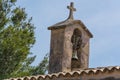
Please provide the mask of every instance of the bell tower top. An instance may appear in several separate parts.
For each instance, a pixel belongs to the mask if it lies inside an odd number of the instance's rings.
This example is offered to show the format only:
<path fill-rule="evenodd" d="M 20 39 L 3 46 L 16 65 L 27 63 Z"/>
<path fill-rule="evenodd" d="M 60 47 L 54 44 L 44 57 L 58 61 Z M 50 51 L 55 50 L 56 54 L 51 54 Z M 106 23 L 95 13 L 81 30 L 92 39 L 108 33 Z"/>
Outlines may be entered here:
<path fill-rule="evenodd" d="M 74 5 L 72 1 L 70 5 L 66 7 L 70 10 L 69 17 L 65 20 L 61 22 L 55 24 L 55 25 L 48 27 L 49 30 L 51 30 L 51 40 L 50 49 L 49 66 L 49 71 L 47 72 L 51 73 L 64 72 L 72 71 L 78 69 L 84 69 L 88 68 L 89 62 L 89 46 L 90 38 L 94 37 L 93 36 L 89 30 L 87 28 L 82 22 L 83 21 L 78 20 L 74 20 L 73 15 L 73 11 L 77 11 L 76 10 L 74 7 Z"/>
<path fill-rule="evenodd" d="M 73 15 L 73 11 L 76 11 L 76 8 L 74 8 L 74 3 L 72 2 L 69 4 L 71 5 L 66 7 L 70 10 L 68 19 L 74 20 L 72 19 L 74 19 Z"/>

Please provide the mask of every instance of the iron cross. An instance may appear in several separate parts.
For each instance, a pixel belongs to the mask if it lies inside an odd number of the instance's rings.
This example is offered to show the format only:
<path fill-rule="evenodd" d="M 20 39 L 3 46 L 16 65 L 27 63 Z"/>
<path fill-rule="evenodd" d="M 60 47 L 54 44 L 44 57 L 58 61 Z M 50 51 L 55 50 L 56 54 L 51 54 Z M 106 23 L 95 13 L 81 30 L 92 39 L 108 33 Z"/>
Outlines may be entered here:
<path fill-rule="evenodd" d="M 68 19 L 73 19 L 71 20 L 75 19 L 73 17 L 73 11 L 76 11 L 76 8 L 74 8 L 74 4 L 75 3 L 71 2 L 69 7 L 68 5 L 67 7 L 70 11 Z"/>

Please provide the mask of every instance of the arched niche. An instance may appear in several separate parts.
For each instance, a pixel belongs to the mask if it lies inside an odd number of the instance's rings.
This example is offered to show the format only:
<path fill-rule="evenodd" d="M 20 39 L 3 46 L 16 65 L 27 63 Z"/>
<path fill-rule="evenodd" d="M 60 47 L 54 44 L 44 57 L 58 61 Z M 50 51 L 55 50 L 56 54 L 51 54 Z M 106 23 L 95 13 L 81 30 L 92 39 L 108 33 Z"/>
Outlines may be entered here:
<path fill-rule="evenodd" d="M 75 29 L 74 30 L 71 38 L 72 48 L 72 52 L 71 65 L 71 70 L 75 69 L 80 68 L 80 61 L 81 63 L 80 59 L 81 53 L 82 39 L 82 32 L 77 28 Z"/>

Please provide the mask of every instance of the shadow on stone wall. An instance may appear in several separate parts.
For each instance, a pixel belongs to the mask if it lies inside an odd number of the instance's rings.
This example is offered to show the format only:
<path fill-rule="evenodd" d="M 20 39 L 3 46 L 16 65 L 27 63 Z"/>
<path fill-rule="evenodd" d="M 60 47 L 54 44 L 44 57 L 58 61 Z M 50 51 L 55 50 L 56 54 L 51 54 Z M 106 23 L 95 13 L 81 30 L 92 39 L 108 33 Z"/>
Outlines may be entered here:
<path fill-rule="evenodd" d="M 107 78 L 99 79 L 88 79 L 91 80 L 120 80 L 120 78 L 108 77 Z"/>

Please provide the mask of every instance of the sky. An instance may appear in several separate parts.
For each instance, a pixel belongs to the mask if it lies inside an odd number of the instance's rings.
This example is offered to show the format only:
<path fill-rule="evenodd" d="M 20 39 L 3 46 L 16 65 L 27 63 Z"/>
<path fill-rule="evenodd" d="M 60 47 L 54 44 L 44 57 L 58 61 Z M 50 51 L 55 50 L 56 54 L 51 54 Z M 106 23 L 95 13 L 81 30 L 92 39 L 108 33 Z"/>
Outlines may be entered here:
<path fill-rule="evenodd" d="M 32 23 L 34 24 L 36 28 L 35 31 L 36 42 L 34 46 L 32 47 L 31 52 L 34 54 L 32 55 L 37 55 L 35 62 L 31 65 L 38 65 L 43 58 L 46 54 L 47 53 L 49 53 L 50 49 L 50 30 L 46 29 L 50 26 L 54 24 L 62 21 L 66 19 L 67 19 L 68 15 L 69 15 L 69 11 L 66 7 L 71 3 L 69 2 L 74 2 L 74 5 L 77 11 L 75 12 L 74 13 L 74 19 L 77 20 L 81 20 L 87 27 L 93 35 L 93 37 L 90 41 L 90 50 L 89 67 L 96 67 L 115 66 L 120 66 L 120 0 L 18 0 L 16 5 L 21 7 L 25 8 L 26 11 L 29 17 L 33 17 Z"/>

